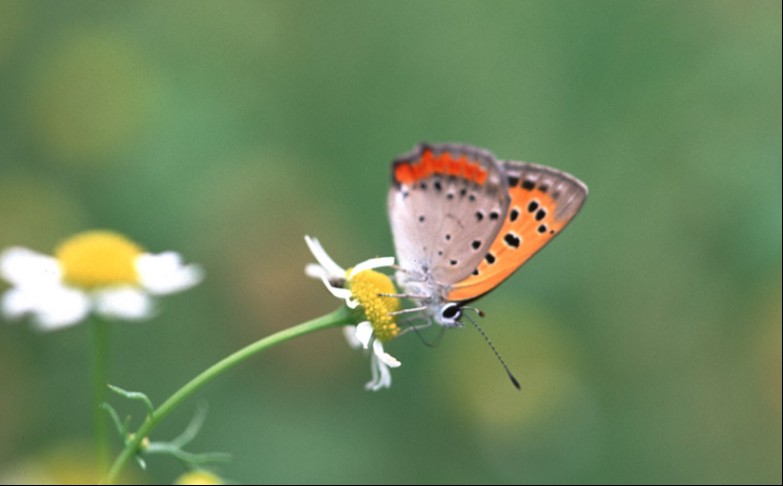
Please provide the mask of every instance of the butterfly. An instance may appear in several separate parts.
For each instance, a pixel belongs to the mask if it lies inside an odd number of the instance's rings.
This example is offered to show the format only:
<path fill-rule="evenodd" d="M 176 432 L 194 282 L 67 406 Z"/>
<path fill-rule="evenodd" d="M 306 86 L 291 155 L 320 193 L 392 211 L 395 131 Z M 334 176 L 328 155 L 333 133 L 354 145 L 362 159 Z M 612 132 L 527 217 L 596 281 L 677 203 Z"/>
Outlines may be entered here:
<path fill-rule="evenodd" d="M 417 302 L 419 307 L 412 309 L 425 312 L 438 324 L 445 327 L 461 326 L 462 309 L 465 305 L 494 289 L 562 231 L 580 210 L 588 194 L 587 185 L 571 175 L 550 167 L 523 162 L 497 160 L 490 151 L 468 145 L 421 143 L 410 152 L 395 159 L 392 165 L 392 183 L 388 196 L 388 210 L 398 262 L 395 278 L 407 297 Z"/>

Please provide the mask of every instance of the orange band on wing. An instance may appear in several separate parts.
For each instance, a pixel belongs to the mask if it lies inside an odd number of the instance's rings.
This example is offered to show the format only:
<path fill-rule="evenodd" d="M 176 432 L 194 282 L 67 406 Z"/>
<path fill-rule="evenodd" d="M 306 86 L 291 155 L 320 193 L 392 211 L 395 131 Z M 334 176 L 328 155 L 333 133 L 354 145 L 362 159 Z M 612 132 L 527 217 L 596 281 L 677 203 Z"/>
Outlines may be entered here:
<path fill-rule="evenodd" d="M 404 184 L 411 184 L 435 174 L 459 177 L 483 186 L 488 176 L 488 171 L 477 162 L 469 159 L 463 155 L 456 160 L 448 151 L 436 156 L 429 150 L 425 150 L 418 160 L 411 162 L 398 162 L 394 168 L 394 178 L 397 183 Z"/>
<path fill-rule="evenodd" d="M 429 156 L 432 161 L 433 168 L 435 173 L 440 174 L 445 173 L 446 169 L 446 160 L 442 157 L 434 157 L 431 151 L 426 151 L 425 156 L 429 155 Z"/>
<path fill-rule="evenodd" d="M 411 184 L 416 180 L 411 164 L 407 163 L 401 163 L 395 165 L 394 170 L 394 177 L 397 182 L 401 184 Z"/>
<path fill-rule="evenodd" d="M 466 162 L 463 168 L 463 174 L 465 178 L 471 181 L 475 181 L 480 167 L 478 164 L 472 163 L 467 161 L 466 158 Z"/>
<path fill-rule="evenodd" d="M 479 166 L 475 177 L 474 180 L 477 184 L 482 185 L 485 183 L 488 176 L 488 171 L 483 168 L 484 167 Z"/>

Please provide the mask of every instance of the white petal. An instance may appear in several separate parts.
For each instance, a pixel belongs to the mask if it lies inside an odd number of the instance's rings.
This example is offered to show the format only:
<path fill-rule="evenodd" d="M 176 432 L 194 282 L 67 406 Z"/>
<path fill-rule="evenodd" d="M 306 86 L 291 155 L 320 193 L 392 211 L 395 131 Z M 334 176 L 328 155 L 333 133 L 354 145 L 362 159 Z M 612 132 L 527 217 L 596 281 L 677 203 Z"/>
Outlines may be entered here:
<path fill-rule="evenodd" d="M 394 368 L 399 367 L 402 363 L 389 354 L 385 352 L 382 343 L 378 340 L 373 341 L 373 351 L 380 361 L 387 366 Z"/>
<path fill-rule="evenodd" d="M 55 285 L 60 282 L 62 273 L 58 260 L 50 256 L 44 255 L 22 247 L 11 247 L 0 253 L 0 275 L 9 282 L 17 286 L 35 286 L 44 285 L 48 286 Z"/>
<path fill-rule="evenodd" d="M 383 388 L 389 388 L 392 382 L 391 373 L 388 367 L 379 359 L 377 355 L 373 355 L 371 360 L 372 376 L 372 380 L 365 385 L 365 389 L 377 391 Z"/>
<path fill-rule="evenodd" d="M 340 299 L 344 299 L 349 308 L 355 308 L 358 304 L 350 305 L 352 304 L 351 299 L 352 294 L 350 290 L 342 287 L 334 286 L 329 280 L 328 276 L 324 270 L 320 276 L 322 281 L 324 285 L 331 294 L 336 297 Z"/>
<path fill-rule="evenodd" d="M 365 389 L 375 391 L 379 389 L 378 385 L 380 378 L 379 367 L 377 358 L 373 355 L 371 358 L 371 381 L 365 384 Z"/>
<path fill-rule="evenodd" d="M 80 290 L 63 287 L 59 287 L 56 291 L 48 295 L 45 302 L 40 302 L 38 308 L 34 311 L 35 322 L 42 330 L 52 330 L 76 324 L 85 319 L 90 311 L 91 304 L 87 295 Z"/>
<path fill-rule="evenodd" d="M 377 391 L 383 388 L 388 388 L 392 385 L 392 380 L 391 373 L 388 367 L 383 365 L 383 363 L 379 363 L 379 371 L 380 377 L 377 384 L 373 389 L 373 391 Z"/>
<path fill-rule="evenodd" d="M 345 299 L 347 304 L 349 304 L 349 307 L 354 308 L 356 307 L 355 305 L 352 307 L 348 301 L 350 300 L 352 294 L 350 290 L 340 287 L 333 286 L 324 275 L 324 277 L 322 280 L 325 286 L 330 293 L 334 296 L 340 299 Z"/>
<path fill-rule="evenodd" d="M 363 346 L 361 341 L 356 337 L 356 326 L 343 326 L 342 330 L 345 337 L 348 342 L 349 346 L 355 349 L 361 348 Z"/>
<path fill-rule="evenodd" d="M 3 316 L 9 319 L 16 319 L 29 312 L 33 309 L 33 300 L 30 295 L 30 293 L 18 288 L 12 288 L 4 293 L 0 302 L 0 307 L 2 310 Z"/>
<path fill-rule="evenodd" d="M 321 279 L 323 284 L 332 295 L 340 299 L 344 299 L 348 307 L 352 309 L 356 308 L 360 304 L 352 299 L 352 294 L 350 290 L 345 288 L 333 285 L 330 281 L 326 270 L 318 265 L 311 264 L 306 267 L 305 271 L 309 276 L 319 278 Z"/>
<path fill-rule="evenodd" d="M 95 300 L 96 312 L 106 317 L 127 320 L 138 320 L 147 318 L 151 316 L 153 312 L 153 307 L 152 302 L 149 296 L 141 290 L 130 287 L 119 287 L 114 289 L 109 289 L 96 292 L 94 296 Z"/>
<path fill-rule="evenodd" d="M 180 255 L 174 252 L 166 252 L 157 255 L 149 254 L 141 254 L 136 261 L 136 267 L 142 287 L 153 294 L 160 295 L 172 293 L 185 290 L 199 283 L 203 277 L 203 270 L 198 265 L 183 265 Z"/>
<path fill-rule="evenodd" d="M 351 309 L 353 309 L 357 308 L 360 304 L 358 300 L 354 300 L 351 295 L 350 295 L 345 298 L 346 306 Z"/>
<path fill-rule="evenodd" d="M 328 279 L 328 272 L 320 265 L 311 263 L 306 265 L 305 270 L 305 274 L 311 278 L 320 279 L 324 279 L 324 278 Z"/>
<path fill-rule="evenodd" d="M 329 277 L 338 278 L 343 278 L 345 275 L 345 270 L 338 265 L 326 252 L 318 240 L 309 236 L 305 236 L 305 240 L 311 252 L 318 262 L 324 269 L 327 273 Z"/>
<path fill-rule="evenodd" d="M 390 267 L 394 265 L 394 257 L 382 257 L 378 258 L 373 258 L 360 263 L 353 267 L 348 277 L 350 279 L 355 275 L 363 271 L 377 268 Z"/>
<path fill-rule="evenodd" d="M 356 327 L 355 336 L 357 340 L 361 344 L 364 349 L 368 349 L 371 340 L 374 332 L 372 325 L 369 321 L 365 321 L 360 323 Z"/>
<path fill-rule="evenodd" d="M 42 330 L 52 330 L 76 324 L 86 317 L 90 309 L 90 300 L 82 291 L 58 285 L 48 285 L 46 286 L 25 286 L 11 289 L 4 294 L 2 300 L 2 310 L 4 315 L 9 318 L 18 318 L 28 314 L 32 315 L 34 323 Z"/>

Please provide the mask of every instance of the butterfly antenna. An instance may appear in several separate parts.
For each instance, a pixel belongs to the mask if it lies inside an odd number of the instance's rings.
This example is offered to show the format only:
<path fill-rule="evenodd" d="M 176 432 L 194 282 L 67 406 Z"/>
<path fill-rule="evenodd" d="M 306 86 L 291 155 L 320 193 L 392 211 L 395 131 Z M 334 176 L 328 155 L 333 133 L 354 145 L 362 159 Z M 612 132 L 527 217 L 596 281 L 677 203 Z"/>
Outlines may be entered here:
<path fill-rule="evenodd" d="M 474 311 L 479 317 L 483 318 L 487 315 L 480 309 L 475 307 L 469 306 L 462 306 L 462 309 L 466 309 Z"/>
<path fill-rule="evenodd" d="M 519 390 L 521 390 L 521 386 L 519 382 L 516 378 L 512 373 L 509 368 L 492 342 L 480 326 L 471 318 L 466 314 L 462 314 L 478 331 L 492 350 L 499 361 L 505 370 L 509 378 L 514 386 Z M 479 313 L 480 316 L 484 313 Z"/>

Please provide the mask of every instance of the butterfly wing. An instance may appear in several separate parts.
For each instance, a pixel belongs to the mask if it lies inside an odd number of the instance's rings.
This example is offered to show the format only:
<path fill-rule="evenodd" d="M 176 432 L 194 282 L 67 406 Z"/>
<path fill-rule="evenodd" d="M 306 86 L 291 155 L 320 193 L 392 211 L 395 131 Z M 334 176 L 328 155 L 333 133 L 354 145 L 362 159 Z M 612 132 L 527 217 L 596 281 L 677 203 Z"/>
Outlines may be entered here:
<path fill-rule="evenodd" d="M 490 152 L 470 146 L 450 144 L 420 144 L 409 153 L 395 160 L 392 170 L 392 185 L 388 197 L 388 209 L 396 252 L 400 266 L 407 275 L 401 279 L 428 283 L 428 295 L 435 295 L 468 277 L 480 263 L 502 225 L 509 203 L 503 170 Z"/>
<path fill-rule="evenodd" d="M 562 231 L 582 207 L 588 193 L 587 186 L 575 177 L 552 168 L 523 162 L 503 161 L 502 166 L 506 179 L 510 201 L 502 225 L 489 249 L 470 276 L 450 287 L 447 296 L 447 300 L 461 302 L 473 300 L 492 290 Z"/>

